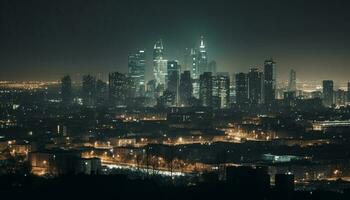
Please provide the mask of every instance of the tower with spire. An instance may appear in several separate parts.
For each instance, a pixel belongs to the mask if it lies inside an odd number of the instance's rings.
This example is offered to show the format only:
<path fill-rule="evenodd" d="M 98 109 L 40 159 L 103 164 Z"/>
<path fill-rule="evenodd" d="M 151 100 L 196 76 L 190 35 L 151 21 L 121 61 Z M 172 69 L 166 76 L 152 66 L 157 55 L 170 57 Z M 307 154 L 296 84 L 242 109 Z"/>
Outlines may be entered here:
<path fill-rule="evenodd" d="M 160 39 L 155 43 L 153 51 L 153 68 L 154 76 L 156 83 L 157 87 L 159 86 L 166 87 L 166 83 L 167 67 L 167 60 L 164 59 L 164 49 L 162 40 Z"/>

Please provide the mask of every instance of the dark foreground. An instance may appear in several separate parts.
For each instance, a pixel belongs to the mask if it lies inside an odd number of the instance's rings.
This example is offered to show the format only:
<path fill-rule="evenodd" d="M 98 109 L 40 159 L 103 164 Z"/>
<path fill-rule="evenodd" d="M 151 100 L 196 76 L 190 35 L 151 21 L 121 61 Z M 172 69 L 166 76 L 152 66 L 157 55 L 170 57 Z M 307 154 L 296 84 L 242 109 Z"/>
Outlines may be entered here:
<path fill-rule="evenodd" d="M 274 200 L 280 199 L 315 200 L 313 199 L 350 200 L 350 191 L 345 191 L 341 193 L 321 191 L 307 192 L 283 192 L 271 190 L 265 191 L 258 191 L 253 186 L 244 188 L 227 183 L 222 182 L 204 183 L 194 186 L 176 186 L 168 184 L 161 184 L 159 181 L 151 179 L 143 180 L 132 180 L 128 179 L 124 176 L 68 176 L 51 179 L 40 178 L 36 177 L 24 177 L 8 176 L 0 177 L 0 199 L 73 199 L 146 199 L 176 200 L 189 199 L 258 199 Z"/>

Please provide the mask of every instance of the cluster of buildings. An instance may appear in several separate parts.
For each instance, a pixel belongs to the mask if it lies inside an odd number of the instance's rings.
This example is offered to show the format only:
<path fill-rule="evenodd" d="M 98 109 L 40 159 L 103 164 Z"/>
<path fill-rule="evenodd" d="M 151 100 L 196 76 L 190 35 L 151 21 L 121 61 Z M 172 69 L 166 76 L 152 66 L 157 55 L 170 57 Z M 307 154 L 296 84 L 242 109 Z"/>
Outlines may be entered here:
<path fill-rule="evenodd" d="M 61 81 L 62 86 L 61 93 L 61 97 L 63 104 L 68 105 L 75 102 L 88 106 L 110 105 L 118 107 L 129 107 L 140 106 L 151 107 L 155 106 L 166 107 L 189 107 L 193 106 L 210 107 L 216 109 L 226 109 L 234 107 L 239 109 L 263 107 L 268 108 L 278 104 L 278 100 L 284 99 L 286 104 L 291 105 L 298 99 L 306 98 L 302 91 L 297 90 L 296 71 L 291 69 L 289 76 L 288 85 L 284 88 L 277 88 L 276 71 L 276 62 L 272 59 L 266 59 L 262 67 L 253 67 L 246 73 L 241 72 L 237 73 L 232 76 L 227 72 L 217 72 L 216 61 L 208 61 L 208 55 L 206 42 L 202 36 L 197 48 L 186 49 L 182 64 L 177 60 L 170 60 L 166 59 L 164 46 L 162 40 L 158 40 L 153 47 L 153 79 L 149 81 L 145 80 L 146 66 L 146 54 L 145 50 L 138 50 L 128 55 L 128 73 L 124 73 L 114 72 L 109 74 L 107 83 L 90 75 L 84 75 L 82 78 L 82 86 L 80 98 L 75 99 L 72 90 L 72 79 L 68 76 L 63 77 Z M 323 91 L 316 91 L 312 93 L 310 97 L 321 99 L 324 106 L 329 107 L 334 105 L 339 106 L 346 106 L 350 100 L 349 92 L 341 89 L 335 90 L 333 80 L 325 80 L 323 83 Z M 348 86 L 350 89 L 350 82 Z"/>

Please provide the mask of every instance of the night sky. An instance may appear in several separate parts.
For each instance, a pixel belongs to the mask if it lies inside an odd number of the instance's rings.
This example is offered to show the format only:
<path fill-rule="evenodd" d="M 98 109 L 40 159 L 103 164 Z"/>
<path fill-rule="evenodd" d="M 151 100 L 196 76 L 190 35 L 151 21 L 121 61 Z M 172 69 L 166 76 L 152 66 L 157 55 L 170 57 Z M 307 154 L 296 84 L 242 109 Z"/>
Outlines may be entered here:
<path fill-rule="evenodd" d="M 195 45 L 202 34 L 207 39 L 209 58 L 218 61 L 218 71 L 238 72 L 247 70 L 253 66 L 261 66 L 265 58 L 273 57 L 277 61 L 279 78 L 285 79 L 291 67 L 296 70 L 298 79 L 305 80 L 333 79 L 337 81 L 347 81 L 350 77 L 350 4 L 345 1 L 282 0 L 236 1 L 213 0 L 209 1 L 171 0 L 126 0 L 22 0 L 0 0 L 0 80 L 57 80 L 64 74 L 91 73 L 106 73 L 114 71 L 127 72 L 127 54 L 139 48 L 145 49 L 148 54 L 148 79 L 151 78 L 152 66 L 150 62 L 153 44 L 159 38 L 163 38 L 167 58 L 183 60 L 184 48 Z"/>

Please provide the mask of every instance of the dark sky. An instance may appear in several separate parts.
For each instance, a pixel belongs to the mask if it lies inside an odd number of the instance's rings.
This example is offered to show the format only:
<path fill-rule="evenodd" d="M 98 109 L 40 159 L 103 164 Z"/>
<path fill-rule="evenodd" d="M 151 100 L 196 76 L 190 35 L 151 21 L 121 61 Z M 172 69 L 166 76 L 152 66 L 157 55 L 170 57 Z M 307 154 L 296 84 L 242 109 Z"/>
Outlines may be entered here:
<path fill-rule="evenodd" d="M 139 48 L 146 49 L 150 60 L 153 43 L 159 38 L 163 39 L 168 59 L 182 59 L 184 47 L 191 47 L 198 42 L 200 35 L 207 37 L 209 58 L 217 60 L 219 71 L 233 72 L 246 71 L 252 66 L 261 65 L 265 58 L 273 57 L 278 62 L 278 76 L 285 79 L 290 68 L 296 69 L 298 78 L 319 80 L 328 79 L 343 81 L 350 79 L 350 5 L 347 1 L 281 0 L 238 1 L 220 0 L 205 1 L 185 0 L 109 0 L 0 0 L 0 80 L 55 80 L 64 74 L 91 73 L 119 71 L 126 72 L 127 66 L 127 54 Z M 148 64 L 148 78 L 153 67 Z"/>

